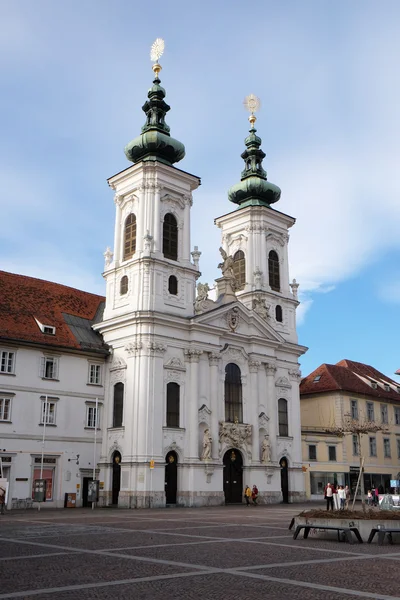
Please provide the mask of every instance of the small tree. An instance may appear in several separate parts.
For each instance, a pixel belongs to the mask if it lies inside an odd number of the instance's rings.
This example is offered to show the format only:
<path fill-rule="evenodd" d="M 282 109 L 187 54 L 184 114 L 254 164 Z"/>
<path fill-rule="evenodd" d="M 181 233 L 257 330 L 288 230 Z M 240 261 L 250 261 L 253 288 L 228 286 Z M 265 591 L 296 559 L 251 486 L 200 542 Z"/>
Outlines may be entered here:
<path fill-rule="evenodd" d="M 385 432 L 389 429 L 386 424 L 378 424 L 365 418 L 365 416 L 360 415 L 360 419 L 356 419 L 352 418 L 351 414 L 345 414 L 341 425 L 326 429 L 326 431 L 342 438 L 346 435 L 356 435 L 357 439 L 358 451 L 360 463 L 360 483 L 362 507 L 365 512 L 365 493 L 363 472 L 364 470 L 364 458 L 362 455 L 362 440 L 365 435 L 378 432 Z"/>

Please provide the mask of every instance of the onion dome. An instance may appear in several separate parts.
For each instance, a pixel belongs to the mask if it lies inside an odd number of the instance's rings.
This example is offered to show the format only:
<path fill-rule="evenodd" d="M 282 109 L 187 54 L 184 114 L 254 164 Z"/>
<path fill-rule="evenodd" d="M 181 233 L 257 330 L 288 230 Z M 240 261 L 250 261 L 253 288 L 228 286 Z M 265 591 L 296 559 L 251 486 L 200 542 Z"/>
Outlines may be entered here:
<path fill-rule="evenodd" d="M 279 187 L 267 181 L 267 174 L 262 165 L 262 162 L 266 155 L 260 147 L 262 142 L 261 138 L 256 135 L 256 130 L 254 126 L 256 119 L 255 115 L 252 113 L 249 118 L 251 126 L 249 134 L 245 140 L 246 149 L 241 155 L 244 161 L 245 166 L 241 174 L 241 181 L 237 184 L 231 187 L 228 192 L 228 197 L 231 202 L 238 204 L 242 208 L 248 206 L 269 206 L 280 199 L 281 191 Z"/>
<path fill-rule="evenodd" d="M 166 113 L 170 110 L 170 106 L 164 100 L 166 94 L 165 90 L 160 84 L 159 74 L 161 67 L 157 61 L 152 67 L 155 74 L 153 85 L 148 92 L 148 98 L 142 108 L 146 115 L 146 121 L 142 129 L 142 133 L 132 141 L 126 145 L 124 150 L 126 156 L 131 162 L 135 163 L 143 161 L 158 161 L 168 165 L 171 165 L 181 160 L 185 155 L 185 148 L 183 144 L 170 136 L 170 129 L 165 120 Z M 163 40 L 156 40 L 156 42 Z"/>

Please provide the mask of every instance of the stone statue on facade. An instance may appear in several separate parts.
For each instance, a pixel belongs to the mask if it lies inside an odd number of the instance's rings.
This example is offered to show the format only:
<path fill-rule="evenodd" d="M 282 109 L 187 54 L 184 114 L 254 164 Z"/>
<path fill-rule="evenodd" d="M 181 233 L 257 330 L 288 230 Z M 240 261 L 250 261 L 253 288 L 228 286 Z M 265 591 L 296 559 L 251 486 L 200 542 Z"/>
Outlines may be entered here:
<path fill-rule="evenodd" d="M 199 283 L 197 286 L 197 295 L 194 304 L 194 310 L 195 314 L 200 314 L 208 310 L 214 309 L 214 302 L 208 298 L 208 293 L 210 290 L 208 283 Z"/>
<path fill-rule="evenodd" d="M 203 460 L 210 460 L 212 457 L 212 438 L 209 430 L 208 428 L 204 430 L 203 441 L 203 450 L 201 458 Z"/>
<path fill-rule="evenodd" d="M 271 462 L 271 448 L 269 443 L 269 439 L 267 435 L 265 435 L 262 445 L 261 460 L 262 464 L 267 464 Z"/>
<path fill-rule="evenodd" d="M 200 302 L 208 299 L 208 293 L 210 290 L 208 283 L 199 283 L 197 286 L 197 294 L 196 301 Z"/>
<path fill-rule="evenodd" d="M 233 268 L 234 260 L 232 256 L 228 256 L 224 249 L 220 246 L 219 250 L 223 259 L 223 262 L 219 263 L 217 267 L 221 269 L 223 278 L 232 280 L 231 284 L 234 289 L 233 282 L 236 282 L 236 279 Z"/>
<path fill-rule="evenodd" d="M 267 320 L 270 316 L 269 312 L 270 310 L 270 305 L 267 304 L 265 298 L 263 298 L 261 294 L 256 294 L 255 298 L 253 300 L 253 309 L 262 319 Z"/>

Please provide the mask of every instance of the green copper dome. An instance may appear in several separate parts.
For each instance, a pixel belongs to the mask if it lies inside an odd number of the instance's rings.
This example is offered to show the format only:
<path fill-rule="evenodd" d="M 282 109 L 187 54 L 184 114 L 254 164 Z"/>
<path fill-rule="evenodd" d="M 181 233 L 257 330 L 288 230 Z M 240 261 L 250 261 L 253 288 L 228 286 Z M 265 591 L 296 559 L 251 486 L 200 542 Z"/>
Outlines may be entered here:
<path fill-rule="evenodd" d="M 185 148 L 183 144 L 170 136 L 170 129 L 165 120 L 166 113 L 170 110 L 170 107 L 164 100 L 166 94 L 165 90 L 160 84 L 160 80 L 156 72 L 156 77 L 153 82 L 153 85 L 148 92 L 148 98 L 142 108 L 146 115 L 146 122 L 142 129 L 142 133 L 127 145 L 124 150 L 126 156 L 131 162 L 136 163 L 142 161 L 159 161 L 167 165 L 171 165 L 181 160 L 185 155 Z"/>
<path fill-rule="evenodd" d="M 262 165 L 262 162 L 266 155 L 262 150 L 260 146 L 262 141 L 260 137 L 256 135 L 256 130 L 254 127 L 255 116 L 252 116 L 252 126 L 249 132 L 249 136 L 245 140 L 246 149 L 241 155 L 245 163 L 245 167 L 241 174 L 241 181 L 237 184 L 231 187 L 228 192 L 228 197 L 230 201 L 237 204 L 241 207 L 250 206 L 269 206 L 280 199 L 281 191 L 279 187 L 267 181 L 267 174 Z"/>

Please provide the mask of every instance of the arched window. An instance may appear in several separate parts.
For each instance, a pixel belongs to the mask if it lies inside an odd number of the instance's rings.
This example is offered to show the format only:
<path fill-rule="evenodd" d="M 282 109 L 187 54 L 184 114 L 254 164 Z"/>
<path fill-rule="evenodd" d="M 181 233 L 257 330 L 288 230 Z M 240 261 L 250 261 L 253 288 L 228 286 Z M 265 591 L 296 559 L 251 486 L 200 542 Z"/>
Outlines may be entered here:
<path fill-rule="evenodd" d="M 275 312 L 276 321 L 278 322 L 282 322 L 283 321 L 283 317 L 282 308 L 280 305 L 276 305 Z"/>
<path fill-rule="evenodd" d="M 123 419 L 123 412 L 124 390 L 124 384 L 120 382 L 114 385 L 113 420 L 113 427 L 122 427 Z"/>
<path fill-rule="evenodd" d="M 234 254 L 233 259 L 234 260 L 233 265 L 233 269 L 237 284 L 237 290 L 241 290 L 244 288 L 246 279 L 245 264 L 245 254 L 240 250 Z"/>
<path fill-rule="evenodd" d="M 136 216 L 132 213 L 128 215 L 125 221 L 124 232 L 124 247 L 123 260 L 127 260 L 131 258 L 134 254 L 136 249 Z"/>
<path fill-rule="evenodd" d="M 166 418 L 167 427 L 179 428 L 180 422 L 179 414 L 180 410 L 180 387 L 176 382 L 171 382 L 167 384 L 167 420 Z"/>
<path fill-rule="evenodd" d="M 127 294 L 128 290 L 128 278 L 126 275 L 122 277 L 120 283 L 120 295 L 122 295 Z"/>
<path fill-rule="evenodd" d="M 280 291 L 280 283 L 279 262 L 279 258 L 277 253 L 272 249 L 269 253 L 268 261 L 269 283 L 272 290 L 276 291 Z"/>
<path fill-rule="evenodd" d="M 177 260 L 178 256 L 178 228 L 176 218 L 170 213 L 165 215 L 163 226 L 163 251 L 164 257 L 173 260 Z"/>
<path fill-rule="evenodd" d="M 178 281 L 176 277 L 172 275 L 172 276 L 169 277 L 168 284 L 168 290 L 171 295 L 177 295 L 178 293 Z"/>
<path fill-rule="evenodd" d="M 278 401 L 278 408 L 279 430 L 279 436 L 287 437 L 289 435 L 288 430 L 288 414 L 287 401 L 281 397 Z"/>
<path fill-rule="evenodd" d="M 239 367 L 233 363 L 229 363 L 225 369 L 225 422 L 234 422 L 237 418 L 238 422 L 243 422 L 242 401 L 242 393 L 241 372 Z"/>

